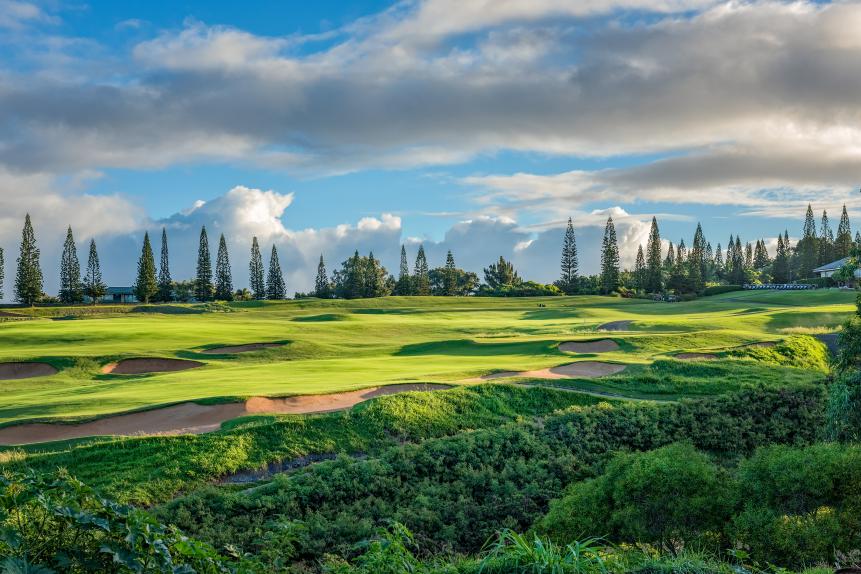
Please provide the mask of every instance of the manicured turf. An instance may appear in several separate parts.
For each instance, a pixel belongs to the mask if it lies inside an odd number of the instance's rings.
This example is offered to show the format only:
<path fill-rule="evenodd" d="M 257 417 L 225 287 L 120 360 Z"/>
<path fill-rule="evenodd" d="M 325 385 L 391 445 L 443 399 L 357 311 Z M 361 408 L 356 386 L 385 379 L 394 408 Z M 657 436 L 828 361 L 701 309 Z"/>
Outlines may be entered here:
<path fill-rule="evenodd" d="M 4 399 L 0 408 L 0 425 L 28 420 L 88 418 L 189 400 L 228 400 L 248 396 L 324 393 L 399 382 L 455 382 L 495 371 L 538 369 L 583 359 L 627 363 L 630 370 L 604 382 L 598 379 L 585 383 L 590 390 L 610 389 L 642 396 L 700 394 L 702 390 L 636 376 L 653 371 L 652 362 L 682 351 L 718 351 L 755 342 L 781 340 L 794 333 L 833 331 L 854 309 L 855 293 L 836 290 L 811 292 L 735 292 L 691 302 L 670 304 L 602 297 L 576 297 L 509 299 L 485 298 L 391 298 L 368 300 L 233 304 L 233 313 L 201 312 L 202 307 L 163 306 L 136 313 L 127 308 L 50 310 L 53 316 L 82 315 L 80 319 L 57 321 L 44 317 L 0 323 L 0 361 L 46 361 L 61 369 L 56 376 L 0 382 Z M 101 366 L 118 359 L 143 356 L 193 359 L 207 363 L 204 367 L 183 372 L 124 376 L 100 374 Z M 749 360 L 727 370 L 740 374 L 712 382 L 708 393 L 723 385 L 768 380 L 794 381 L 817 376 L 809 370 L 751 367 Z M 611 336 L 622 348 L 609 353 L 580 355 L 559 352 L 558 342 L 601 338 Z M 200 353 L 207 348 L 258 342 L 284 342 L 284 347 L 231 356 Z M 600 324 L 622 320 L 632 320 L 631 332 L 595 333 Z M 636 388 L 626 382 L 626 376 L 638 378 Z"/>

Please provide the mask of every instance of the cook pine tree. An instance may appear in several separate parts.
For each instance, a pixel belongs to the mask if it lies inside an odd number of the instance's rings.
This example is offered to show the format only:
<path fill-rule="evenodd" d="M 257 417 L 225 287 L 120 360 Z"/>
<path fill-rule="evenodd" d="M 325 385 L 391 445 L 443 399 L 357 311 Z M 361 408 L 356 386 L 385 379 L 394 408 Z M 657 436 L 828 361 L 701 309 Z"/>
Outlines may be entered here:
<path fill-rule="evenodd" d="M 818 265 L 824 265 L 834 261 L 834 244 L 835 240 L 826 211 L 824 210 L 822 215 L 818 247 Z"/>
<path fill-rule="evenodd" d="M 612 217 L 609 217 L 606 224 L 602 244 L 601 267 L 601 279 L 602 291 L 606 294 L 614 292 L 619 288 L 620 282 L 619 259 L 619 251 L 615 229 Z"/>
<path fill-rule="evenodd" d="M 17 266 L 14 289 L 16 300 L 22 304 L 32 306 L 42 298 L 43 276 L 40 264 L 40 252 L 36 244 L 36 240 L 30 216 L 26 214 Z"/>
<path fill-rule="evenodd" d="M 446 262 L 444 270 L 444 295 L 449 296 L 453 296 L 457 294 L 457 272 L 452 252 L 450 249 L 447 253 Z"/>
<path fill-rule="evenodd" d="M 330 298 L 331 292 L 329 281 L 324 261 L 323 255 L 321 253 L 319 260 L 315 282 L 315 297 L 323 299 Z"/>
<path fill-rule="evenodd" d="M 59 300 L 65 304 L 73 304 L 80 303 L 83 297 L 81 285 L 81 271 L 75 243 L 71 226 L 69 226 L 63 248 L 61 259 Z"/>
<path fill-rule="evenodd" d="M 845 205 L 843 205 L 842 213 L 835 240 L 834 247 L 834 259 L 841 259 L 849 256 L 851 253 L 853 241 L 848 213 Z"/>
<path fill-rule="evenodd" d="M 656 218 L 653 216 L 646 251 L 646 282 L 645 291 L 652 293 L 657 293 L 662 291 L 663 285 L 661 251 L 661 238 Z"/>
<path fill-rule="evenodd" d="M 407 256 L 405 246 L 401 245 L 401 250 L 398 280 L 395 287 L 395 294 L 403 296 L 412 295 L 412 283 L 410 275 Z"/>
<path fill-rule="evenodd" d="M 107 293 L 107 286 L 103 283 L 96 243 L 92 238 L 89 248 L 88 261 L 83 283 L 84 288 L 84 292 L 90 299 L 91 304 L 94 305 Z"/>
<path fill-rule="evenodd" d="M 215 284 L 215 298 L 222 301 L 232 301 L 234 296 L 231 267 L 229 260 L 229 255 L 226 240 L 222 233 L 219 240 L 219 246 L 216 259 Z"/>
<path fill-rule="evenodd" d="M 570 295 L 577 293 L 578 289 L 578 275 L 579 267 L 576 240 L 572 219 L 569 217 L 563 240 L 561 263 L 561 274 L 557 285 L 565 294 Z"/>
<path fill-rule="evenodd" d="M 249 281 L 251 290 L 255 299 L 262 300 L 266 298 L 266 287 L 264 277 L 264 267 L 258 241 L 255 235 L 252 241 L 251 254 L 249 264 Z"/>
<path fill-rule="evenodd" d="M 797 255 L 797 277 L 804 278 L 808 278 L 812 276 L 813 269 L 817 266 L 819 253 L 818 244 L 818 240 L 816 232 L 816 225 L 811 205 L 808 205 L 803 229 L 802 236 L 795 248 Z"/>
<path fill-rule="evenodd" d="M 286 286 L 281 268 L 276 246 L 273 244 L 270 260 L 266 288 L 267 298 L 271 300 L 282 300 L 286 298 Z"/>
<path fill-rule="evenodd" d="M 153 252 L 148 234 L 145 234 L 141 255 L 138 262 L 137 276 L 134 289 L 137 299 L 145 304 L 149 303 L 152 297 L 156 295 L 158 288 L 156 273 L 156 269 Z"/>
<path fill-rule="evenodd" d="M 639 291 L 645 289 L 647 274 L 645 259 L 642 244 L 639 244 L 635 262 L 634 279 L 635 289 Z"/>
<path fill-rule="evenodd" d="M 429 275 L 428 265 L 423 245 L 420 245 L 417 255 L 414 267 L 413 281 L 413 295 L 425 296 L 430 294 Z"/>
<path fill-rule="evenodd" d="M 157 300 L 164 302 L 169 302 L 173 300 L 173 284 L 170 270 L 168 241 L 165 227 L 162 231 L 161 243 L 160 262 L 158 276 L 158 285 Z"/>
<path fill-rule="evenodd" d="M 200 234 L 195 283 L 195 298 L 199 301 L 211 301 L 214 291 L 212 283 L 212 267 L 207 234 L 205 226 L 203 226 Z"/>

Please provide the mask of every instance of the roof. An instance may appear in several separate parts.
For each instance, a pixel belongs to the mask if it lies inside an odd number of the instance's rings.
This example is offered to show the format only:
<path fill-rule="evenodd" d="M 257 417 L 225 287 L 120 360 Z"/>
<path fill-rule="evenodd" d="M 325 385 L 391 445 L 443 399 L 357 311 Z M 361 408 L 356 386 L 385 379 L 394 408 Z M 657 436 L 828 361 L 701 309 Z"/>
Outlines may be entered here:
<path fill-rule="evenodd" d="M 134 291 L 133 287 L 108 287 L 106 293 L 109 295 L 134 295 Z"/>
<path fill-rule="evenodd" d="M 824 272 L 838 270 L 849 262 L 850 258 L 846 257 L 836 261 L 823 265 L 813 270 L 815 272 Z"/>

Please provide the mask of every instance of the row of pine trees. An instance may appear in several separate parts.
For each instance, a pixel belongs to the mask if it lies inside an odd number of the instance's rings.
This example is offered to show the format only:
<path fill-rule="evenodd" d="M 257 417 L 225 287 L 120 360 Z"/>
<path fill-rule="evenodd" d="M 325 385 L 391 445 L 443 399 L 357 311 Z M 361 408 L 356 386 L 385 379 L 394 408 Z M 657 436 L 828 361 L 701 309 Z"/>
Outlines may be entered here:
<path fill-rule="evenodd" d="M 818 230 L 812 207 L 808 205 L 801 238 L 793 247 L 787 230 L 778 239 L 774 258 L 769 255 L 764 239 L 743 244 L 740 237 L 731 235 L 725 249 L 719 242 L 714 249 L 698 223 L 690 248 L 681 240 L 664 251 L 657 219 L 653 217 L 647 244 L 638 248 L 633 270 L 621 270 L 617 236 L 612 216 L 607 220 L 602 241 L 600 274 L 580 277 L 575 230 L 570 217 L 563 238 L 560 278 L 551 286 L 522 281 L 512 263 L 502 258 L 484 269 L 483 285 L 476 274 L 456 267 L 451 250 L 447 254 L 444 267 L 430 269 L 423 246 L 419 246 L 412 273 L 409 268 L 406 250 L 402 245 L 398 278 L 389 274 L 372 252 L 363 257 L 357 251 L 329 277 L 321 254 L 313 293 L 296 295 L 347 299 L 393 295 L 467 295 L 475 293 L 491 295 L 613 292 L 629 290 L 651 293 L 702 293 L 708 283 L 741 284 L 759 282 L 785 283 L 811 277 L 818 266 L 849 256 L 854 249 L 861 249 L 861 235 L 857 231 L 853 240 L 848 214 L 844 205 L 836 236 L 823 210 Z M 157 267 L 149 235 L 145 232 L 134 288 L 137 299 L 146 303 L 193 299 L 200 301 L 244 299 L 286 299 L 286 285 L 274 244 L 266 270 L 256 236 L 252 239 L 248 289 L 234 290 L 227 241 L 221 233 L 213 271 L 206 227 L 201 228 L 195 280 L 177 283 L 171 277 L 167 231 L 162 229 L 160 259 Z M 95 239 L 90 242 L 86 267 L 82 273 L 72 230 L 69 226 L 61 255 L 59 302 L 69 304 L 100 300 L 106 293 Z M 35 235 L 29 214 L 25 218 L 14 288 L 16 301 L 28 305 L 44 300 L 43 277 Z M 0 299 L 3 295 L 4 253 L 0 247 Z"/>

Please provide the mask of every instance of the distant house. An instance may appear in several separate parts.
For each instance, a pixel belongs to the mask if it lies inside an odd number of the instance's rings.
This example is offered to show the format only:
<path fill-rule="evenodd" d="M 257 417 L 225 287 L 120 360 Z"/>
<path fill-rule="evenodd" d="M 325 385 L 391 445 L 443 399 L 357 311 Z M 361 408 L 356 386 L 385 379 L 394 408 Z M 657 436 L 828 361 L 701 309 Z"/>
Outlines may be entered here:
<path fill-rule="evenodd" d="M 825 278 L 831 277 L 849 262 L 851 258 L 847 257 L 821 266 L 813 270 L 818 277 Z M 857 278 L 861 278 L 861 268 L 855 270 L 854 275 Z"/>
<path fill-rule="evenodd" d="M 137 303 L 138 301 L 134 291 L 133 287 L 108 287 L 104 296 L 98 301 L 101 303 Z"/>

